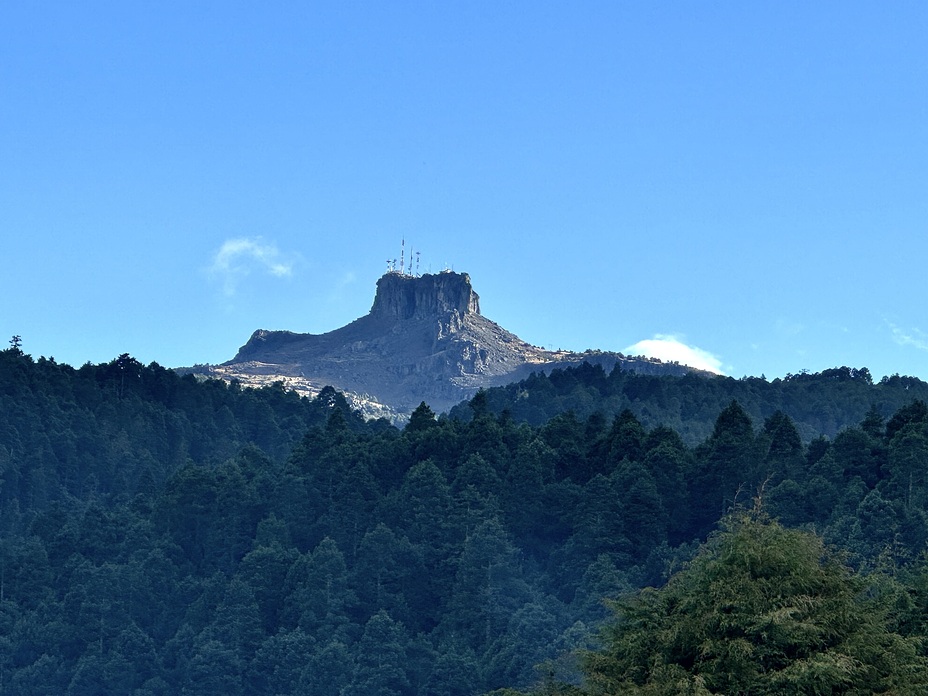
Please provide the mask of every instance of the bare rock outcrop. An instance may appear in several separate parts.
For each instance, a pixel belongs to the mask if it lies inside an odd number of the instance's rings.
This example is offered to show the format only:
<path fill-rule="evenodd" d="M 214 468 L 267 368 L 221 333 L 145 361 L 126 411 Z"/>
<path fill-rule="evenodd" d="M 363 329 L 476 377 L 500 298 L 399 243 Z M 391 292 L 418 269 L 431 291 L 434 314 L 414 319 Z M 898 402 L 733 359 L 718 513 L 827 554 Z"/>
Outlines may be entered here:
<path fill-rule="evenodd" d="M 438 413 L 473 395 L 479 388 L 499 385 L 527 377 L 531 372 L 578 364 L 584 361 L 599 363 L 608 371 L 617 365 L 639 372 L 682 375 L 691 368 L 613 353 L 578 353 L 549 351 L 531 345 L 480 314 L 479 298 L 466 273 L 446 272 L 416 276 L 390 272 L 380 278 L 370 313 L 336 330 L 319 335 L 258 329 L 231 361 L 195 371 L 256 387 L 278 381 L 310 396 L 329 384 L 342 392 L 366 414 L 400 420 L 424 400 Z"/>

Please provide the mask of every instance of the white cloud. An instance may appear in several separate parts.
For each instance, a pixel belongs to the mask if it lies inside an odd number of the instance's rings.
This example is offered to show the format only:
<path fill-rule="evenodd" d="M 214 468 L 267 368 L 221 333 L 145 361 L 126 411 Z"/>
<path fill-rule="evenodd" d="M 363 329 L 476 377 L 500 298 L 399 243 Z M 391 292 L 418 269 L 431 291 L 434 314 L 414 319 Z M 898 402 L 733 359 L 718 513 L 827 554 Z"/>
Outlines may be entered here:
<path fill-rule="evenodd" d="M 726 374 L 722 369 L 722 363 L 720 359 L 711 353 L 700 348 L 683 343 L 679 336 L 658 334 L 651 339 L 645 339 L 625 348 L 622 352 L 628 355 L 643 355 L 667 362 L 675 361 L 688 366 L 722 375 Z"/>
<path fill-rule="evenodd" d="M 889 325 L 891 329 L 894 341 L 901 346 L 912 346 L 920 350 L 928 351 L 928 335 L 918 329 L 904 330 L 890 323 Z"/>
<path fill-rule="evenodd" d="M 260 237 L 254 238 L 236 238 L 225 241 L 213 257 L 209 271 L 212 276 L 221 279 L 226 296 L 234 295 L 240 280 L 256 269 L 264 271 L 276 277 L 292 276 L 293 262 L 285 259 L 274 244 L 264 243 Z"/>

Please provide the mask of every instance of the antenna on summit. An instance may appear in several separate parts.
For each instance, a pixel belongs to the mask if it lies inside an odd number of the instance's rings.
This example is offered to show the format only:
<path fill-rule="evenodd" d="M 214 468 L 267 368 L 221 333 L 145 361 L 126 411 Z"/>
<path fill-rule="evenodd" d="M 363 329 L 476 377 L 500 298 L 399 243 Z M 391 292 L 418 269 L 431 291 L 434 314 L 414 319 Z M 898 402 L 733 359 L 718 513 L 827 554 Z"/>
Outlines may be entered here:
<path fill-rule="evenodd" d="M 419 277 L 420 256 L 421 252 L 417 251 L 416 252 L 416 260 L 415 275 Z"/>
<path fill-rule="evenodd" d="M 400 274 L 404 276 L 404 269 L 405 239 L 402 237 L 401 248 L 400 270 Z"/>

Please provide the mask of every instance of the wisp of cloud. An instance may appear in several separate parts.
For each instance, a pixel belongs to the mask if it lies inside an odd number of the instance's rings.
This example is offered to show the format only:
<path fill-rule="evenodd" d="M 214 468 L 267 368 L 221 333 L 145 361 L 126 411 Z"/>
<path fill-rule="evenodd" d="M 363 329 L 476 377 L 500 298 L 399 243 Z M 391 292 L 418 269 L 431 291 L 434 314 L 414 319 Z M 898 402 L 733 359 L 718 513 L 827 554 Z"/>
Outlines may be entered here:
<path fill-rule="evenodd" d="M 209 270 L 211 275 L 222 279 L 224 293 L 228 296 L 234 295 L 239 281 L 255 268 L 265 271 L 276 277 L 283 277 L 292 275 L 293 263 L 284 259 L 275 245 L 262 242 L 261 237 L 251 239 L 247 238 L 236 238 L 225 241 L 215 255 Z"/>
<path fill-rule="evenodd" d="M 651 339 L 645 339 L 625 348 L 622 352 L 628 355 L 643 355 L 661 360 L 665 362 L 677 362 L 694 368 L 708 371 L 720 375 L 724 375 L 721 360 L 711 353 L 700 348 L 685 344 L 678 336 L 658 334 Z"/>
<path fill-rule="evenodd" d="M 898 345 L 905 346 L 911 346 L 924 351 L 928 351 L 928 335 L 918 329 L 913 328 L 907 331 L 891 323 L 889 323 L 894 340 Z"/>

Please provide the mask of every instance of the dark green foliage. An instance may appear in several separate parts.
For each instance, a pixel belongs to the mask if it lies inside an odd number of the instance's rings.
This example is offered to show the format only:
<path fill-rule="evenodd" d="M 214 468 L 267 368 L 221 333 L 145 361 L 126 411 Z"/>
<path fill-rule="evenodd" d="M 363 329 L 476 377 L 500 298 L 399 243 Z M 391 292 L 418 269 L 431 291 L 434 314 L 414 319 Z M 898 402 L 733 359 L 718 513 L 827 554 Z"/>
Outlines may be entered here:
<path fill-rule="evenodd" d="M 498 414 L 507 409 L 515 420 L 538 426 L 563 413 L 572 412 L 577 419 L 585 419 L 596 412 L 611 417 L 630 409 L 646 428 L 663 425 L 674 428 L 690 446 L 699 443 L 711 434 L 717 416 L 733 399 L 738 402 L 755 423 L 762 423 L 778 411 L 792 418 L 803 442 L 823 434 L 832 438 L 841 430 L 861 423 L 865 417 L 884 419 L 916 399 L 928 402 L 928 383 L 913 377 L 888 376 L 875 385 L 868 370 L 843 367 L 812 373 L 788 374 L 784 379 L 709 377 L 692 374 L 682 376 L 656 376 L 624 372 L 617 368 L 607 375 L 600 366 L 584 363 L 574 368 L 556 369 L 547 374 L 537 373 L 520 382 L 487 390 L 481 397 L 481 408 L 488 408 Z M 468 420 L 471 410 L 466 403 L 452 409 L 451 416 Z M 902 418 L 918 418 L 919 407 L 913 406 L 913 412 Z"/>
<path fill-rule="evenodd" d="M 350 586 L 348 572 L 343 553 L 332 539 L 325 537 L 311 553 L 304 554 L 293 563 L 286 576 L 285 583 L 284 621 L 286 625 L 297 627 L 318 640 L 339 635 L 346 626 L 357 602 L 355 594 Z"/>
<path fill-rule="evenodd" d="M 313 401 L 302 399 L 280 386 L 248 391 L 217 381 L 199 383 L 191 376 L 183 377 L 154 363 L 146 367 L 126 354 L 105 365 L 86 365 L 78 370 L 41 357 L 37 362 L 17 349 L 0 350 L 0 503 L 6 508 L 15 499 L 22 512 L 44 509 L 56 501 L 85 500 L 92 496 L 132 496 L 138 493 L 151 493 L 177 470 L 189 463 L 205 465 L 224 461 L 249 444 L 254 444 L 275 462 L 282 462 L 307 428 L 322 424 L 333 410 L 346 415 L 348 427 L 361 428 L 364 421 L 350 412 L 341 395 L 321 394 Z"/>
<path fill-rule="evenodd" d="M 416 432 L 426 430 L 431 427 L 437 425 L 434 412 L 425 402 L 421 402 L 419 406 L 412 413 L 408 424 L 406 428 L 407 432 Z"/>
<path fill-rule="evenodd" d="M 614 419 L 611 429 L 605 441 L 608 447 L 607 458 L 612 468 L 621 461 L 626 459 L 638 462 L 642 456 L 642 449 L 645 436 L 645 431 L 640 422 L 630 410 L 625 409 Z"/>
<path fill-rule="evenodd" d="M 917 382 L 895 378 L 875 386 L 858 370 L 782 380 L 775 409 L 760 398 L 774 383 L 728 380 L 640 378 L 588 368 L 527 380 L 519 403 L 504 404 L 505 390 L 488 390 L 473 401 L 464 419 L 437 417 L 422 403 L 405 429 L 362 421 L 331 388 L 309 401 L 277 387 L 252 390 L 186 377 L 121 356 L 109 364 L 75 369 L 10 350 L 0 352 L 0 693 L 259 694 L 478 694 L 494 688 L 529 686 L 541 673 L 549 693 L 580 693 L 558 683 L 579 677 L 575 663 L 558 655 L 586 645 L 607 612 L 602 598 L 618 599 L 648 584 L 661 585 L 685 563 L 722 517 L 759 494 L 767 510 L 792 526 L 815 525 L 862 573 L 880 568 L 911 584 L 881 586 L 881 602 L 900 608 L 889 616 L 911 636 L 925 636 L 927 600 L 921 556 L 928 548 L 928 420 Z M 832 437 L 814 439 L 794 408 L 802 399 L 815 403 L 822 419 L 841 423 L 840 393 L 861 401 L 861 420 Z M 533 426 L 519 421 L 519 409 L 536 394 L 584 405 Z M 895 413 L 887 406 L 906 386 L 911 396 Z M 748 397 L 733 402 L 732 384 Z"/>
<path fill-rule="evenodd" d="M 410 668 L 410 638 L 403 625 L 394 622 L 385 611 L 380 611 L 369 619 L 356 646 L 355 667 L 352 682 L 343 693 L 347 696 L 399 696 L 411 692 L 413 685 L 408 672 Z"/>
<path fill-rule="evenodd" d="M 696 449 L 696 461 L 692 476 L 691 488 L 694 500 L 694 521 L 704 533 L 721 517 L 738 504 L 750 499 L 753 489 L 770 473 L 761 467 L 761 445 L 755 437 L 751 420 L 740 405 L 733 400 L 718 416 L 712 435 Z"/>
<path fill-rule="evenodd" d="M 423 628 L 421 612 L 413 612 L 412 607 L 419 607 L 428 586 L 428 572 L 422 558 L 422 547 L 413 546 L 406 537 L 399 537 L 388 527 L 382 523 L 366 534 L 359 545 L 353 569 L 354 579 L 352 584 L 356 587 L 362 616 L 368 616 L 382 610 L 409 626 Z"/>
<path fill-rule="evenodd" d="M 602 650 L 587 652 L 583 660 L 584 684 L 582 690 L 549 686 L 538 693 L 627 694 L 755 694 L 761 695 L 810 694 L 919 694 L 928 691 L 928 659 L 921 655 L 921 641 L 895 631 L 903 612 L 865 593 L 866 580 L 852 573 L 812 534 L 788 530 L 760 516 L 741 515 L 727 520 L 725 531 L 711 538 L 688 568 L 676 574 L 662 590 L 645 590 L 630 599 L 613 603 L 617 617 L 604 629 Z"/>

